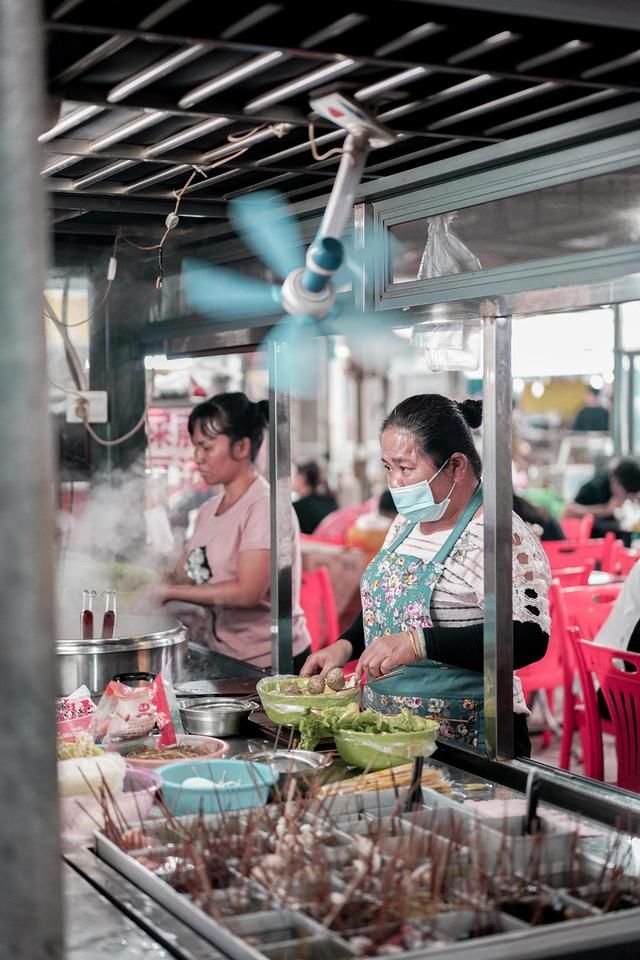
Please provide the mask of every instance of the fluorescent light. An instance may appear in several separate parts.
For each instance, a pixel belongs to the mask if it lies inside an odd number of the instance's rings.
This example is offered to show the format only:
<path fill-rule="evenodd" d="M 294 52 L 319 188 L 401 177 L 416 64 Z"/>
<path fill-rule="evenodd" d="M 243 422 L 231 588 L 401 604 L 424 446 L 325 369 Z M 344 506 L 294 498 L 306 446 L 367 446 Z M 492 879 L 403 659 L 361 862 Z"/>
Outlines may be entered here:
<path fill-rule="evenodd" d="M 345 58 L 310 73 L 304 75 L 299 78 L 274 89 L 248 103 L 244 108 L 246 113 L 254 112 L 286 98 L 291 95 L 314 87 L 319 83 L 332 77 L 350 71 L 356 67 L 355 60 Z"/>
<path fill-rule="evenodd" d="M 521 62 L 516 65 L 516 70 L 520 72 L 525 72 L 553 61 L 591 48 L 593 44 L 575 39 L 562 44 L 547 52 L 528 59 Z"/>
<path fill-rule="evenodd" d="M 390 42 L 380 47 L 374 51 L 374 56 L 379 57 L 383 57 L 390 53 L 394 52 L 427 37 L 441 32 L 447 28 L 434 22 L 427 22 L 396 38 Z"/>
<path fill-rule="evenodd" d="M 498 47 L 514 41 L 520 39 L 519 35 L 507 30 L 491 36 L 480 42 L 453 55 L 448 58 L 447 63 L 452 64 L 458 64 Z"/>
<path fill-rule="evenodd" d="M 196 59 L 204 54 L 208 48 L 202 44 L 196 44 L 182 49 L 158 61 L 154 64 L 140 71 L 116 86 L 108 93 L 107 100 L 111 103 L 116 103 L 156 80 L 169 74 L 181 66 Z"/>
<path fill-rule="evenodd" d="M 41 176 L 49 176 L 62 170 L 76 163 L 82 158 L 76 155 L 68 155 L 49 162 L 41 171 Z"/>
<path fill-rule="evenodd" d="M 72 182 L 72 189 L 81 189 L 101 180 L 107 179 L 112 174 L 123 170 L 135 165 L 137 161 L 129 160 L 116 161 L 76 180 Z"/>
<path fill-rule="evenodd" d="M 69 112 L 63 117 L 52 127 L 38 137 L 38 142 L 42 143 L 50 141 L 62 133 L 104 111 L 105 108 L 97 105 L 85 105 Z"/>
<path fill-rule="evenodd" d="M 144 129 L 156 124 L 165 119 L 168 115 L 168 111 L 147 111 L 122 125 L 112 130 L 106 134 L 90 143 L 89 148 L 90 151 L 97 151 L 104 149 L 117 142 L 124 140 L 128 136 L 136 133 Z"/>
<path fill-rule="evenodd" d="M 227 88 L 244 79 L 260 72 L 272 63 L 283 58 L 284 52 L 277 50 L 251 59 L 190 90 L 182 97 L 178 104 L 180 108 L 187 109 L 215 93 Z"/>
<path fill-rule="evenodd" d="M 145 156 L 156 156 L 160 154 L 171 150 L 208 133 L 219 128 L 229 125 L 231 121 L 228 117 L 222 117 L 213 118 L 191 126 L 149 147 L 145 152 Z"/>
<path fill-rule="evenodd" d="M 191 168 L 189 164 L 183 164 L 173 167 L 169 167 L 153 175 L 126 185 L 124 189 L 127 194 L 154 184 L 163 180 L 172 178 L 175 175 L 186 171 Z"/>
<path fill-rule="evenodd" d="M 361 89 L 354 94 L 355 99 L 362 100 L 375 96 L 377 94 L 428 75 L 431 71 L 424 67 L 415 67 L 390 76 L 385 79 Z"/>

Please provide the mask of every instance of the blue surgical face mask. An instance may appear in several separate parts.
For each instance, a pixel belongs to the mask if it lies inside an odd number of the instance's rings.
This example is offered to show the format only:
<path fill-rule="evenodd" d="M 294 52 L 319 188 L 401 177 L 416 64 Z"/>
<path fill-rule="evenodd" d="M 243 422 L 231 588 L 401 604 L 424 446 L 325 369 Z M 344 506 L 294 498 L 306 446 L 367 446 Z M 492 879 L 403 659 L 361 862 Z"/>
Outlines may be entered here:
<path fill-rule="evenodd" d="M 449 506 L 451 493 L 455 486 L 455 481 L 446 497 L 437 504 L 434 500 L 430 484 L 444 468 L 449 463 L 448 459 L 429 481 L 425 480 L 409 485 L 399 487 L 389 488 L 398 512 L 411 522 L 434 522 L 440 520 Z"/>

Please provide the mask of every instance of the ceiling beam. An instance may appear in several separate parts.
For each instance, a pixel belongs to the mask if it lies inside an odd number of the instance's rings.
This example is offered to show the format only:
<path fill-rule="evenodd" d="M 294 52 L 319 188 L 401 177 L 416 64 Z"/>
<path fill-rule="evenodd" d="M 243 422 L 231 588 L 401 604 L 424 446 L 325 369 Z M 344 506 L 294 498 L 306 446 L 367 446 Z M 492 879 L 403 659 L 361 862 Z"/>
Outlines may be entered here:
<path fill-rule="evenodd" d="M 511 0 L 438 0 L 440 6 L 452 8 L 494 13 L 502 13 L 519 17 L 527 17 L 537 20 L 550 20 L 570 23 L 600 26 L 613 28 L 640 30 L 640 6 L 636 0 L 617 0 L 613 3 L 602 3 L 602 0 L 534 0 L 518 0 L 517 5 Z M 419 5 L 431 5 L 431 0 L 408 0 Z"/>
<path fill-rule="evenodd" d="M 202 166 L 206 172 L 207 163 L 203 161 L 203 153 L 192 153 L 182 150 L 177 150 L 159 157 L 144 155 L 147 148 L 135 145 L 117 143 L 97 153 L 90 148 L 91 141 L 84 139 L 63 138 L 46 143 L 46 154 L 74 156 L 83 159 L 90 159 L 97 162 L 113 160 L 132 160 L 147 164 L 161 164 L 169 168 L 179 165 Z M 285 164 L 269 163 L 269 156 L 257 161 L 250 161 L 241 157 L 233 161 L 234 166 L 249 170 L 256 169 L 263 171 L 277 173 L 303 174 L 313 177 L 324 176 L 312 169 L 290 166 Z M 140 175 L 145 176 L 142 169 Z M 242 145 L 238 144 L 236 150 Z"/>
<path fill-rule="evenodd" d="M 253 128 L 257 122 L 278 124 L 287 123 L 304 126 L 308 125 L 308 116 L 301 111 L 284 105 L 275 104 L 267 110 L 252 112 L 250 116 L 244 112 L 244 104 L 221 98 L 213 98 L 200 104 L 198 109 L 181 109 L 176 102 L 161 92 L 147 87 L 119 102 L 117 106 L 143 110 L 148 109 L 164 111 L 170 116 L 199 120 L 218 117 L 226 117 L 244 123 Z M 80 103 L 86 103 L 112 109 L 116 106 L 108 101 L 108 95 L 113 86 L 106 84 L 89 84 L 77 79 L 63 86 L 53 84 L 50 93 Z M 331 126 L 326 121 L 318 122 L 319 126 Z"/>
<path fill-rule="evenodd" d="M 121 196 L 96 196 L 77 192 L 50 192 L 48 199 L 49 208 L 66 210 L 83 209 L 88 211 L 130 213 L 142 215 L 156 215 L 165 216 L 175 208 L 175 197 L 169 196 L 166 202 L 139 198 L 129 198 Z M 196 201 L 184 200 L 179 207 L 181 216 L 204 217 L 227 220 L 226 204 L 216 201 Z"/>
<path fill-rule="evenodd" d="M 388 67 L 390 71 L 406 69 L 421 66 L 427 69 L 460 77 L 465 79 L 489 72 L 494 79 L 534 83 L 553 82 L 560 86 L 598 90 L 611 87 L 622 91 L 639 92 L 640 86 L 635 84 L 614 84 L 576 77 L 556 76 L 552 73 L 532 74 L 501 70 L 499 58 L 495 64 L 484 63 L 482 69 L 451 63 L 447 61 L 428 61 L 393 59 L 363 56 L 359 53 L 353 55 L 360 65 L 369 65 L 377 67 Z M 123 30 L 92 25 L 48 22 L 47 27 L 52 31 L 95 34 L 101 36 L 111 36 L 115 33 L 148 43 L 177 44 L 209 44 L 212 49 L 238 49 L 256 53 L 263 53 L 282 49 L 271 45 L 253 45 L 237 44 L 210 38 L 182 36 L 135 30 Z M 315 54 L 315 59 L 328 64 L 340 59 L 337 54 Z M 451 0 L 450 6 L 460 7 L 471 6 L 475 0 Z M 311 51 L 295 49 L 295 57 L 310 58 Z M 514 14 L 512 0 L 502 0 L 503 4 L 509 7 L 509 13 Z M 490 6 L 486 0 L 478 0 L 478 9 Z M 159 109 L 168 109 L 154 102 L 145 105 Z M 341 56 L 351 56 L 347 45 L 341 52 Z M 134 99 L 126 99 L 124 105 L 137 105 Z M 69 87 L 64 86 L 61 91 L 70 98 Z M 548 4 L 555 4 L 557 9 L 563 6 L 553 0 L 548 0 Z M 410 0 L 419 6 L 428 0 Z M 217 100 L 215 113 L 221 112 Z M 640 19 L 640 11 L 634 15 L 636 20 Z M 532 8 L 534 0 L 526 0 Z M 270 112 L 266 119 L 273 122 Z M 261 115 L 251 114 L 259 119 Z M 594 6 L 599 0 L 593 0 Z M 635 4 L 637 0 L 628 0 Z"/>

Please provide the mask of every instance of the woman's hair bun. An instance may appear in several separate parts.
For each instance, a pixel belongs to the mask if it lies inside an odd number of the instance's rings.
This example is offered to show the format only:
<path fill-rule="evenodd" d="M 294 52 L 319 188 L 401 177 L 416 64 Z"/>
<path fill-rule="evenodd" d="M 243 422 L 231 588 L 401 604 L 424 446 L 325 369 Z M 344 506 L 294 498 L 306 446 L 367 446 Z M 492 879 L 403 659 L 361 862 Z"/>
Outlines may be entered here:
<path fill-rule="evenodd" d="M 482 400 L 466 399 L 458 404 L 461 413 L 468 426 L 473 429 L 479 427 L 482 422 Z"/>
<path fill-rule="evenodd" d="M 266 426 L 269 422 L 269 404 L 268 400 L 262 400 L 258 401 L 255 405 L 259 420 L 261 420 Z"/>

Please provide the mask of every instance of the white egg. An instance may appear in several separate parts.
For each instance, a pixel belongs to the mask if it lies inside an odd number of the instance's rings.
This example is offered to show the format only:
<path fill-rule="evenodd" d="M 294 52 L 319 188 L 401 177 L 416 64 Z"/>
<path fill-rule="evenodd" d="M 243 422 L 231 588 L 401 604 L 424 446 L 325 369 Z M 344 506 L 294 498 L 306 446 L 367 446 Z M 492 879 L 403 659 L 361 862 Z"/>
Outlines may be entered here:
<path fill-rule="evenodd" d="M 217 786 L 213 780 L 197 776 L 193 776 L 184 780 L 182 784 L 183 787 L 208 789 L 214 786 Z"/>

